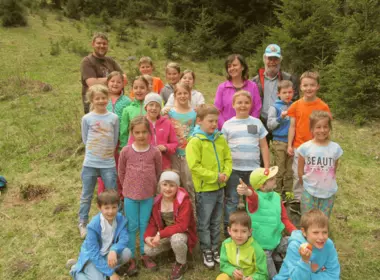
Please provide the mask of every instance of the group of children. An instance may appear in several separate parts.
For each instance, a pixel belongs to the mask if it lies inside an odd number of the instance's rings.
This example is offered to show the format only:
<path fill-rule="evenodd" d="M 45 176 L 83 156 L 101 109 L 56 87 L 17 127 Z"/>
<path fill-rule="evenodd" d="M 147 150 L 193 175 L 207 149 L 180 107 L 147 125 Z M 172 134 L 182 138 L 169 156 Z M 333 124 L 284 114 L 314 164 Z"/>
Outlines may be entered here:
<path fill-rule="evenodd" d="M 173 249 L 177 257 L 170 279 L 182 279 L 187 267 L 183 253 L 192 248 L 198 237 L 204 265 L 210 269 L 220 263 L 221 273 L 217 279 L 339 279 L 340 269 L 335 248 L 328 236 L 328 222 L 337 189 L 335 173 L 342 150 L 338 144 L 330 141 L 331 119 L 328 106 L 316 96 L 319 88 L 318 73 L 306 72 L 300 78 L 300 88 L 304 97 L 292 104 L 293 90 L 291 81 L 280 81 L 278 87 L 278 100 L 270 110 L 267 125 L 272 132 L 276 166 L 270 167 L 270 155 L 266 136 L 268 132 L 260 120 L 249 115 L 252 104 L 252 96 L 242 89 L 235 92 L 232 102 L 236 115 L 224 123 L 222 129 L 218 130 L 219 111 L 215 106 L 206 104 L 202 94 L 194 89 L 195 73 L 189 70 L 181 73 L 178 63 L 169 63 L 166 67 L 166 77 L 169 83 L 164 86 L 160 78 L 152 77 L 153 65 L 151 58 L 143 57 L 138 64 L 141 74 L 132 81 L 132 100 L 123 93 L 123 74 L 112 71 L 107 80 L 108 87 L 98 84 L 89 88 L 87 95 L 92 111 L 82 118 L 82 135 L 86 150 L 82 173 L 83 188 L 80 201 L 79 226 L 81 237 L 85 238 L 78 261 L 68 261 L 74 279 L 119 279 L 118 270 L 121 264 L 128 262 L 128 276 L 136 275 L 138 271 L 136 256 L 136 235 L 138 230 L 141 261 L 148 268 L 158 268 L 150 258 L 163 250 L 153 250 L 160 244 L 160 235 L 171 232 L 178 242 L 166 241 L 164 248 L 180 244 L 180 249 Z M 301 200 L 301 230 L 297 230 L 289 219 L 283 202 L 294 198 Z M 88 224 L 91 202 L 97 179 L 102 182 L 107 190 L 98 194 L 99 214 Z M 191 199 L 186 209 L 178 208 L 177 192 L 186 194 Z M 224 240 L 220 249 L 220 228 L 224 212 Z M 190 221 L 196 221 L 197 236 L 191 233 Z M 123 199 L 124 216 L 119 213 L 119 198 Z M 244 209 L 236 210 L 241 201 L 245 202 Z M 163 223 L 172 230 L 163 231 Z M 183 229 L 183 216 L 188 221 Z M 171 184 L 177 188 L 174 193 L 170 188 Z M 299 179 L 293 189 L 293 179 Z M 160 208 L 170 208 L 169 214 Z M 174 168 L 179 174 L 172 171 L 162 171 Z M 260 169 L 260 155 L 264 166 Z M 156 229 L 147 230 L 148 224 Z M 300 247 L 304 242 L 311 245 Z M 283 235 L 284 229 L 290 237 Z M 277 265 L 283 263 L 280 270 Z"/>

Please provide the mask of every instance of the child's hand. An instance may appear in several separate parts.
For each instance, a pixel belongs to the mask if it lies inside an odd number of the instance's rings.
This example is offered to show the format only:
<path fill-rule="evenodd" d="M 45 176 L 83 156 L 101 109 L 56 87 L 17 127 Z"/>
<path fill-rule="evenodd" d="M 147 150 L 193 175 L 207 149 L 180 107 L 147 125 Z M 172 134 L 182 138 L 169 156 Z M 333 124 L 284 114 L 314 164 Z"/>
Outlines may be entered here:
<path fill-rule="evenodd" d="M 167 150 L 167 148 L 163 145 L 160 145 L 156 146 L 160 151 L 161 152 L 166 152 Z"/>
<path fill-rule="evenodd" d="M 288 111 L 282 111 L 281 116 L 282 119 L 286 118 L 288 114 Z"/>
<path fill-rule="evenodd" d="M 155 237 L 146 237 L 145 242 L 148 246 L 153 247 L 155 246 L 153 245 L 152 242 L 154 238 Z"/>
<path fill-rule="evenodd" d="M 156 235 L 152 241 L 153 248 L 154 247 L 155 247 L 159 246 L 160 240 L 160 235 L 156 234 Z"/>
<path fill-rule="evenodd" d="M 241 178 L 239 178 L 239 182 L 241 183 L 237 186 L 237 193 L 240 195 L 250 196 L 251 194 L 246 184 L 245 184 Z"/>
<path fill-rule="evenodd" d="M 108 255 L 108 266 L 112 268 L 114 268 L 117 264 L 117 255 L 115 251 L 110 251 Z"/>
<path fill-rule="evenodd" d="M 238 269 L 235 269 L 233 273 L 233 276 L 235 280 L 242 280 L 244 276 L 242 270 Z"/>
<path fill-rule="evenodd" d="M 223 182 L 227 181 L 227 176 L 225 174 L 221 173 L 219 173 L 218 176 L 218 181 L 219 183 L 223 183 Z"/>
<path fill-rule="evenodd" d="M 289 156 L 294 156 L 294 151 L 293 147 L 289 146 L 288 147 L 287 152 Z"/>
<path fill-rule="evenodd" d="M 303 261 L 307 263 L 310 261 L 311 253 L 312 255 L 312 250 L 311 250 L 306 246 L 300 246 L 299 251 L 300 254 Z"/>
<path fill-rule="evenodd" d="M 313 263 L 312 262 L 311 267 L 312 272 L 316 272 L 317 271 L 319 267 L 317 263 Z"/>
<path fill-rule="evenodd" d="M 110 280 L 120 280 L 120 276 L 118 274 L 114 273 L 114 274 L 110 276 Z"/>
<path fill-rule="evenodd" d="M 246 276 L 248 277 L 243 277 L 243 280 L 253 280 L 251 276 Z"/>
<path fill-rule="evenodd" d="M 168 112 L 169 112 L 171 108 L 169 107 L 165 107 L 161 110 L 161 114 L 164 115 L 168 114 Z"/>

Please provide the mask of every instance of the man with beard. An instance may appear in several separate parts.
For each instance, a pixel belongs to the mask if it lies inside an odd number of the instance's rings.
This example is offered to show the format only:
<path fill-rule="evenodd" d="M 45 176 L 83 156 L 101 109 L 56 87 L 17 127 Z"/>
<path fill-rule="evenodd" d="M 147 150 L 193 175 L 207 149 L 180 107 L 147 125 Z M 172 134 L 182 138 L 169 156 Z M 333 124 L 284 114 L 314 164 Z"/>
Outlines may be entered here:
<path fill-rule="evenodd" d="M 262 103 L 261 113 L 260 118 L 262 122 L 265 126 L 268 132 L 266 138 L 269 146 L 270 142 L 272 139 L 272 133 L 268 130 L 267 125 L 268 113 L 269 109 L 274 103 L 278 98 L 278 83 L 282 80 L 288 80 L 292 81 L 293 85 L 293 92 L 294 90 L 293 100 L 297 100 L 299 98 L 298 93 L 298 85 L 296 77 L 295 77 L 288 73 L 280 70 L 281 60 L 282 62 L 281 50 L 279 46 L 275 44 L 271 44 L 266 47 L 263 57 L 264 64 L 265 68 L 260 68 L 257 75 L 252 79 L 258 86 Z"/>
<path fill-rule="evenodd" d="M 117 71 L 122 72 L 120 66 L 110 57 L 106 57 L 108 49 L 108 38 L 106 34 L 98 32 L 93 35 L 92 41 L 93 53 L 87 56 L 82 60 L 81 65 L 81 71 L 82 93 L 82 99 L 84 108 L 84 112 L 86 115 L 89 111 L 89 104 L 85 102 L 85 98 L 86 92 L 91 85 L 98 84 L 107 84 L 107 75 L 113 71 Z M 124 77 L 126 81 L 126 76 L 124 76 Z"/>

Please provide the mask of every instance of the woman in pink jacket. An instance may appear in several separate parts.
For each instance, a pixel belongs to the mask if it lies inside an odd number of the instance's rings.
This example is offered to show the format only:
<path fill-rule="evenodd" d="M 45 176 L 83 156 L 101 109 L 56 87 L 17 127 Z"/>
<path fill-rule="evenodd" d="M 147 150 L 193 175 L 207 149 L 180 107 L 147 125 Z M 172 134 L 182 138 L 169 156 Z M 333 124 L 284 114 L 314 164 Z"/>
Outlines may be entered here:
<path fill-rule="evenodd" d="M 224 123 L 224 122 L 235 116 L 236 112 L 232 106 L 232 99 L 235 92 L 241 90 L 246 90 L 252 95 L 252 106 L 249 114 L 255 118 L 259 118 L 262 104 L 257 85 L 248 79 L 248 66 L 243 56 L 239 54 L 232 54 L 227 59 L 225 63 L 225 69 L 227 73 L 227 80 L 219 85 L 216 94 L 214 104 L 220 111 L 218 122 L 218 127 L 220 131 Z"/>
<path fill-rule="evenodd" d="M 171 168 L 171 161 L 170 156 L 175 153 L 176 149 L 178 145 L 178 142 L 175 130 L 170 120 L 160 115 L 161 110 L 162 100 L 161 96 L 155 93 L 150 93 L 145 96 L 144 102 L 144 107 L 147 113 L 146 116 L 150 124 L 151 128 L 151 135 L 150 144 L 157 147 L 160 151 L 162 155 L 162 168 L 163 170 Z M 131 145 L 134 141 L 134 136 L 131 134 L 127 145 Z"/>

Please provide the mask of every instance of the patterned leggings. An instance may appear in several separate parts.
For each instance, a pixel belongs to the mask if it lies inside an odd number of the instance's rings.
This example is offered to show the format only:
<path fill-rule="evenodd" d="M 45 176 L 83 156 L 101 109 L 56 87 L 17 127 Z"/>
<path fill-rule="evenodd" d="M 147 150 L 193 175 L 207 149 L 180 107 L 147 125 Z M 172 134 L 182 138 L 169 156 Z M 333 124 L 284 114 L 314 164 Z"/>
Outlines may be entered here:
<path fill-rule="evenodd" d="M 151 247 L 146 244 L 144 246 L 144 251 L 147 256 L 149 256 L 153 257 L 165 251 L 170 251 L 168 250 L 172 249 L 175 255 L 176 261 L 181 264 L 185 264 L 187 260 L 187 250 L 188 252 L 187 242 L 188 236 L 184 233 L 176 233 L 178 234 L 173 234 L 171 237 L 167 238 L 160 239 L 160 243 L 158 247 Z"/>
<path fill-rule="evenodd" d="M 322 199 L 324 198 L 319 198 L 315 197 L 310 194 L 305 190 L 304 190 L 301 197 L 301 213 L 303 214 L 312 209 L 318 209 L 322 211 L 329 218 L 335 201 L 335 195 L 332 196 L 328 198 Z"/>

